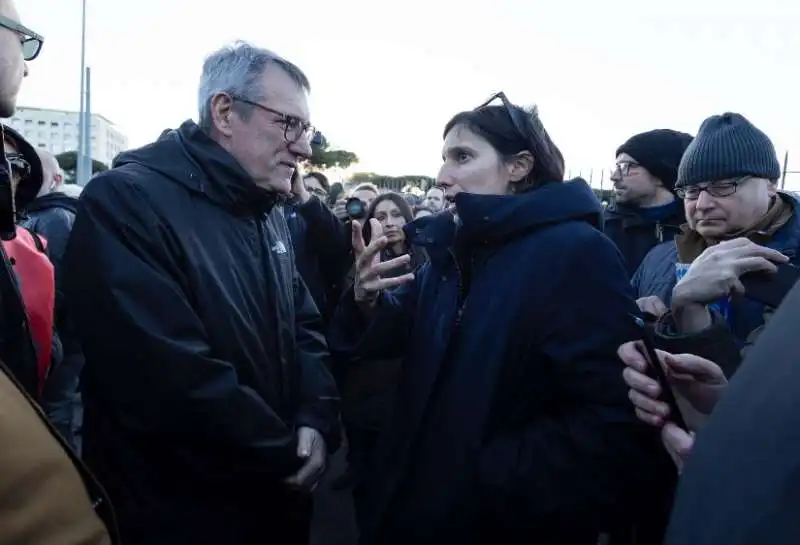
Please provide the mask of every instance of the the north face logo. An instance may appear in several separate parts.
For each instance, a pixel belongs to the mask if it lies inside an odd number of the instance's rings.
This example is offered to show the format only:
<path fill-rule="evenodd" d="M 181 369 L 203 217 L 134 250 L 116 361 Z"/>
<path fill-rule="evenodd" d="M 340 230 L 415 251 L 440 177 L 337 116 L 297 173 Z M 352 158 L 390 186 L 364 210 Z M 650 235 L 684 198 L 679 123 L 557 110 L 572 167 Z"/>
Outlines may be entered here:
<path fill-rule="evenodd" d="M 270 249 L 277 254 L 285 254 L 287 253 L 287 249 L 283 242 L 279 241 Z"/>

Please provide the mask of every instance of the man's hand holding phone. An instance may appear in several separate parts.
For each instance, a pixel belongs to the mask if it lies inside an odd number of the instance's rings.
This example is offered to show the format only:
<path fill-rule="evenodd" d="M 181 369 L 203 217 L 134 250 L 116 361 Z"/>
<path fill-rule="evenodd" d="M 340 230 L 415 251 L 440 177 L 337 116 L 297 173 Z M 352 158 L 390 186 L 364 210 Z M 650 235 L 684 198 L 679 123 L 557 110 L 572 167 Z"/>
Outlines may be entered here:
<path fill-rule="evenodd" d="M 683 462 L 689 455 L 694 441 L 694 429 L 683 429 L 670 420 L 672 409 L 667 402 L 662 401 L 662 384 L 652 376 L 647 359 L 641 350 L 640 341 L 626 343 L 618 349 L 619 356 L 626 366 L 622 376 L 630 389 L 629 396 L 634 405 L 637 417 L 644 422 L 660 429 L 662 441 L 679 470 L 682 470 Z M 727 380 L 719 366 L 710 361 L 691 354 L 674 355 L 657 350 L 658 363 L 663 370 L 670 388 L 684 399 L 698 412 L 706 415 L 710 413 L 727 386 Z M 688 427 L 693 428 L 691 421 Z"/>

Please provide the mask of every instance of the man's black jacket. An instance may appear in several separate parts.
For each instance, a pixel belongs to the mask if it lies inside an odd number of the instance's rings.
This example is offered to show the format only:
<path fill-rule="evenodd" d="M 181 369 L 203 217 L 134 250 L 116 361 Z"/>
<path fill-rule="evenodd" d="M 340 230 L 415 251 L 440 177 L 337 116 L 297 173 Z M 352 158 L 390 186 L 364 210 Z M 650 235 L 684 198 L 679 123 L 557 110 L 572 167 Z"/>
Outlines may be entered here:
<path fill-rule="evenodd" d="M 327 368 L 328 353 L 317 310 L 295 267 L 287 228 L 274 194 L 258 187 L 233 158 L 190 121 L 153 144 L 120 156 L 113 169 L 96 177 L 85 189 L 65 258 L 65 290 L 83 342 L 86 363 L 83 379 L 85 409 L 84 455 L 115 502 L 124 543 L 261 544 L 270 534 L 281 535 L 282 524 L 291 517 L 295 496 L 282 482 L 303 464 L 296 454 L 296 430 L 304 426 L 320 430 L 332 448 L 336 448 L 338 392 Z"/>

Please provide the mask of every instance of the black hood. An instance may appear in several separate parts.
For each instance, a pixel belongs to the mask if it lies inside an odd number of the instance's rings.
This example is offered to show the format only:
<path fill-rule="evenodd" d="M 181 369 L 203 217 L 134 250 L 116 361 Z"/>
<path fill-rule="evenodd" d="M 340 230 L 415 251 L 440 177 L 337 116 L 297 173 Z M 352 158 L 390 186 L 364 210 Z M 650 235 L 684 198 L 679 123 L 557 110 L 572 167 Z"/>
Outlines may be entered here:
<path fill-rule="evenodd" d="M 30 175 L 22 179 L 16 189 L 15 196 L 15 205 L 17 210 L 24 210 L 37 196 L 43 184 L 43 169 L 41 160 L 35 148 L 17 131 L 6 125 L 2 125 L 2 131 L 5 137 L 14 143 L 19 152 L 30 165 Z"/>
<path fill-rule="evenodd" d="M 201 195 L 218 205 L 238 214 L 251 213 L 267 213 L 276 204 L 284 200 L 276 193 L 257 186 L 236 159 L 200 129 L 192 120 L 183 123 L 177 130 L 165 130 L 156 142 L 135 150 L 124 152 L 117 156 L 111 167 L 115 168 L 130 164 L 138 164 L 159 173 L 171 181 L 178 183 L 190 191 Z"/>
<path fill-rule="evenodd" d="M 55 208 L 60 208 L 68 210 L 73 213 L 77 213 L 78 203 L 78 199 L 59 192 L 53 192 L 37 198 L 26 207 L 25 212 L 29 214 Z"/>
<path fill-rule="evenodd" d="M 459 234 L 467 240 L 491 243 L 510 239 L 544 226 L 570 221 L 584 221 L 599 229 L 602 225 L 602 206 L 589 186 L 583 179 L 578 178 L 565 182 L 555 182 L 544 185 L 532 191 L 516 195 L 481 195 L 461 193 L 455 197 L 456 208 L 460 222 Z M 455 228 L 452 214 L 444 213 L 417 220 L 411 224 L 414 233 L 407 233 L 416 244 L 427 246 L 431 245 L 450 244 Z"/>

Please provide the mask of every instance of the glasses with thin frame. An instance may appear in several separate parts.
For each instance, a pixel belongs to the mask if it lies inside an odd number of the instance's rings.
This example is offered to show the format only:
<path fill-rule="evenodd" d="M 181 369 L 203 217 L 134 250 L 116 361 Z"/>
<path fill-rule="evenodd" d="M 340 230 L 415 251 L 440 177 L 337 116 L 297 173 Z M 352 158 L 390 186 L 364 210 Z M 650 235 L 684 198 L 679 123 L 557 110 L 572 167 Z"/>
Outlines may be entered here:
<path fill-rule="evenodd" d="M 276 123 L 284 127 L 284 138 L 287 143 L 292 143 L 297 142 L 303 139 L 310 143 L 314 141 L 317 134 L 316 130 L 312 124 L 295 116 L 285 113 L 244 98 L 233 96 L 233 100 L 243 103 L 262 110 L 275 116 L 278 118 Z"/>
<path fill-rule="evenodd" d="M 681 198 L 687 200 L 697 200 L 704 190 L 713 197 L 726 197 L 732 195 L 737 191 L 739 186 L 751 178 L 749 175 L 735 179 L 711 182 L 705 182 L 677 188 L 675 190 L 677 195 Z"/>
<path fill-rule="evenodd" d="M 7 17 L 0 15 L 0 26 L 18 34 L 22 48 L 24 61 L 32 61 L 40 54 L 44 41 L 44 37 L 21 24 Z"/>
<path fill-rule="evenodd" d="M 618 161 L 612 170 L 612 174 L 618 174 L 622 177 L 626 177 L 630 174 L 630 168 L 639 166 L 639 163 L 632 161 Z"/>

